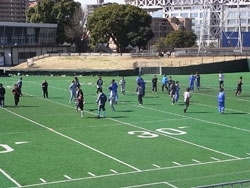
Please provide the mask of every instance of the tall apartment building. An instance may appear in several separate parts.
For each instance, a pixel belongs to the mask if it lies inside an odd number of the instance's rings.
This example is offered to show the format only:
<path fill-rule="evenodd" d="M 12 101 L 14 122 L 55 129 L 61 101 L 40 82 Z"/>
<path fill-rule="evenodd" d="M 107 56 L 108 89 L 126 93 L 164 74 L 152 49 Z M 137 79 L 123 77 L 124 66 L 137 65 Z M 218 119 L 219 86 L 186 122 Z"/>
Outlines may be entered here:
<path fill-rule="evenodd" d="M 1 0 L 0 3 L 0 21 L 17 22 L 25 22 L 26 20 L 25 14 L 25 10 L 28 5 L 29 0 Z"/>

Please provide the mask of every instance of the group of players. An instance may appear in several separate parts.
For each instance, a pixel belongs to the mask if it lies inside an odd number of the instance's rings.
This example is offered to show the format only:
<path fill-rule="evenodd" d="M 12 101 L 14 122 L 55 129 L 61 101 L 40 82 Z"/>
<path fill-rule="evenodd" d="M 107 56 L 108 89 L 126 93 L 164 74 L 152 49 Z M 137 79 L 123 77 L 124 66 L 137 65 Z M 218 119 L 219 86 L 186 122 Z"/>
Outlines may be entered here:
<path fill-rule="evenodd" d="M 96 103 L 98 104 L 98 108 L 97 117 L 101 117 L 101 111 L 102 113 L 102 117 L 106 116 L 105 102 L 108 101 L 110 105 L 112 110 L 115 111 L 114 105 L 118 103 L 118 84 L 120 85 L 122 94 L 125 95 L 125 88 L 126 82 L 123 76 L 117 85 L 113 78 L 108 88 L 109 90 L 108 98 L 103 91 L 103 81 L 101 75 L 96 82 L 97 89 L 96 93 L 97 95 Z M 70 96 L 69 103 L 72 103 L 73 99 L 76 104 L 77 113 L 79 108 L 81 112 L 81 118 L 83 118 L 84 114 L 83 108 L 85 103 L 84 96 L 78 77 L 74 77 L 74 79 L 71 83 L 69 87 L 70 92 Z M 179 93 L 180 89 L 179 85 L 179 81 L 174 81 L 171 76 L 168 77 L 164 74 L 161 81 L 162 85 L 160 90 L 164 91 L 166 90 L 171 98 L 172 106 L 178 101 L 180 96 Z M 185 105 L 184 112 L 186 112 L 190 101 L 191 93 L 196 85 L 197 90 L 200 90 L 200 77 L 199 72 L 195 74 L 191 74 L 189 78 L 189 85 L 183 94 L 184 98 Z M 225 109 L 225 103 L 224 80 L 224 76 L 222 72 L 219 72 L 219 92 L 217 96 L 218 107 L 219 113 L 223 114 Z M 146 83 L 140 75 L 136 79 L 137 86 L 136 91 L 139 105 L 143 105 L 143 98 L 145 94 Z M 19 99 L 22 95 L 22 76 L 13 87 L 12 92 L 14 96 L 14 101 L 16 107 L 19 103 Z M 4 107 L 4 101 L 5 89 L 0 82 L 0 107 Z M 242 81 L 242 77 L 240 77 L 237 83 L 237 87 L 236 89 L 235 96 L 241 95 L 243 82 Z M 44 98 L 48 98 L 48 84 L 46 80 L 44 80 L 41 85 L 43 93 Z M 157 93 L 158 78 L 155 74 L 152 80 L 152 92 Z"/>
<path fill-rule="evenodd" d="M 107 96 L 103 91 L 103 81 L 101 76 L 100 75 L 96 83 L 97 89 L 96 93 L 97 95 L 96 103 L 98 104 L 97 114 L 97 118 L 103 117 L 107 116 L 106 115 L 105 103 L 108 101 L 110 105 L 112 110 L 115 111 L 115 109 L 114 105 L 117 104 L 118 100 L 118 85 L 113 78 L 108 88 L 109 90 L 109 94 L 107 98 Z M 81 118 L 85 117 L 84 116 L 84 113 L 83 108 L 85 103 L 83 91 L 82 91 L 80 83 L 77 77 L 75 77 L 75 78 L 72 82 L 69 87 L 70 93 L 70 98 L 69 103 L 72 103 L 72 100 L 74 100 L 76 104 L 76 112 L 78 112 L 79 107 L 81 111 Z M 124 96 L 125 92 L 125 88 L 126 82 L 123 76 L 122 79 L 118 82 L 121 87 L 121 92 Z"/>

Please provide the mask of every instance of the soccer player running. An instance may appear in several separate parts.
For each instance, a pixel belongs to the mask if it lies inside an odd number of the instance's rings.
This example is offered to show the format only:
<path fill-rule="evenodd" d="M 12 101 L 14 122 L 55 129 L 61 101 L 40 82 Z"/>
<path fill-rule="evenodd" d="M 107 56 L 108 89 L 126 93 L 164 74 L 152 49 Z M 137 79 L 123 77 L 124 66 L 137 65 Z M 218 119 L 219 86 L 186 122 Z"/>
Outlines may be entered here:
<path fill-rule="evenodd" d="M 23 82 L 22 83 L 22 78 L 21 76 L 17 83 L 17 85 L 20 89 L 20 91 L 21 91 Z M 21 92 L 20 93 L 21 97 L 23 95 L 22 92 Z"/>
<path fill-rule="evenodd" d="M 2 83 L 0 83 L 0 107 L 4 107 L 5 103 L 4 105 L 5 98 L 5 94 L 6 92 L 5 88 L 4 88 Z"/>
<path fill-rule="evenodd" d="M 76 93 L 77 87 L 75 80 L 73 80 L 70 85 L 69 88 L 70 92 L 70 96 L 69 103 L 71 103 L 73 99 L 77 98 L 76 97 Z"/>
<path fill-rule="evenodd" d="M 118 85 L 115 81 L 115 79 L 112 79 L 110 87 L 111 87 L 115 97 L 115 104 L 117 104 L 118 100 L 118 90 L 117 92 L 118 88 Z"/>
<path fill-rule="evenodd" d="M 176 88 L 176 84 L 174 80 L 170 86 L 170 96 L 172 101 L 172 105 L 174 105 L 175 101 Z"/>
<path fill-rule="evenodd" d="M 103 117 L 107 116 L 106 115 L 105 102 L 106 104 L 107 99 L 106 95 L 103 93 L 102 89 L 99 89 L 98 92 L 98 96 L 96 102 L 98 105 L 98 111 L 97 118 L 98 118 L 102 117 L 100 116 L 101 114 L 101 110 L 103 113 Z"/>
<path fill-rule="evenodd" d="M 168 79 L 165 73 L 164 76 L 162 78 L 162 91 L 164 91 L 164 87 L 168 92 L 168 85 L 167 87 L 168 81 Z"/>
<path fill-rule="evenodd" d="M 76 112 L 78 112 L 78 108 L 80 108 L 81 114 L 81 118 L 85 117 L 84 116 L 84 110 L 83 112 L 84 103 L 84 95 L 82 89 L 81 91 L 79 84 L 77 87 L 77 95 L 75 101 L 76 99 Z"/>
<path fill-rule="evenodd" d="M 44 97 L 48 98 L 48 82 L 45 80 L 44 80 L 41 85 L 43 93 L 43 97 L 46 98 Z"/>
<path fill-rule="evenodd" d="M 102 89 L 103 81 L 101 76 L 99 76 L 99 78 L 96 83 L 97 87 L 97 92 L 96 93 L 98 94 L 100 89 Z"/>
<path fill-rule="evenodd" d="M 224 76 L 221 70 L 219 73 L 219 88 L 224 88 Z"/>
<path fill-rule="evenodd" d="M 153 79 L 152 80 L 152 93 L 157 93 L 157 84 L 158 80 L 157 75 L 154 75 Z"/>
<path fill-rule="evenodd" d="M 242 79 L 243 79 L 241 76 L 239 80 L 238 80 L 236 92 L 235 91 L 235 96 L 237 96 L 241 94 L 242 90 L 242 83 L 243 85 Z"/>
<path fill-rule="evenodd" d="M 110 91 L 108 100 L 111 107 L 114 112 L 115 110 L 114 105 L 116 102 L 116 95 L 114 91 L 113 92 L 111 85 L 109 88 L 109 92 Z"/>
<path fill-rule="evenodd" d="M 125 94 L 125 90 L 126 82 L 123 76 L 122 78 L 119 82 L 119 84 L 121 87 L 121 92 L 123 96 Z"/>
<path fill-rule="evenodd" d="M 217 96 L 218 108 L 218 110 L 220 114 L 224 114 L 225 106 L 225 93 L 223 88 L 220 88 L 220 90 Z"/>
<path fill-rule="evenodd" d="M 21 94 L 21 89 L 19 88 L 17 84 L 15 84 L 13 89 L 12 92 L 14 96 L 15 107 L 16 106 L 18 105 Z"/>
<path fill-rule="evenodd" d="M 185 114 L 189 106 L 190 102 L 191 95 L 190 92 L 190 88 L 188 87 L 184 93 L 183 95 L 184 97 L 185 107 L 184 112 Z"/>
<path fill-rule="evenodd" d="M 139 83 L 138 81 L 136 90 L 138 99 L 139 105 L 143 105 L 143 89 L 140 82 Z"/>

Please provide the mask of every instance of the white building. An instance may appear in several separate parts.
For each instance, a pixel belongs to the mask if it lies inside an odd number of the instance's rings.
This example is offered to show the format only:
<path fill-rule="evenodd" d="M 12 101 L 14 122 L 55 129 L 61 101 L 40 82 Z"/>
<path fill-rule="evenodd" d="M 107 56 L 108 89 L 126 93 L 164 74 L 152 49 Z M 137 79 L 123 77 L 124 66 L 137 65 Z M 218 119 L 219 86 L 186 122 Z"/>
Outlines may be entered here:
<path fill-rule="evenodd" d="M 250 30 L 250 0 L 125 0 L 125 4 L 129 4 L 141 7 L 142 8 L 150 10 L 157 9 L 162 6 L 162 18 L 170 18 L 174 17 L 179 18 L 192 18 L 192 28 L 200 40 L 200 43 L 207 43 L 205 45 L 209 45 L 208 43 L 213 42 L 215 46 L 221 46 L 222 38 L 224 35 L 224 40 L 230 40 L 230 32 L 245 32 L 249 34 Z M 236 40 L 235 35 L 234 36 L 234 40 Z M 236 38 L 239 40 L 240 36 Z"/>

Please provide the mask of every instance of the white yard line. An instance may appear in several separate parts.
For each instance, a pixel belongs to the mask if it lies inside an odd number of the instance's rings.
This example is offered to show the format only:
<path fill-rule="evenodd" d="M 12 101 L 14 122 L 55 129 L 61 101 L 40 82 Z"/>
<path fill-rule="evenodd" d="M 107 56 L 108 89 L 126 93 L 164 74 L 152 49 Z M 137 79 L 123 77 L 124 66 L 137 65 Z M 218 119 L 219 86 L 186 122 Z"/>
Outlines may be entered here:
<path fill-rule="evenodd" d="M 241 158 L 230 154 L 229 154 L 212 149 L 207 147 L 203 146 L 184 140 L 162 133 L 155 131 L 150 130 L 133 124 L 121 121 L 117 119 L 107 117 L 107 119 L 109 119 L 116 122 L 133 127 L 143 130 L 144 130 L 161 135 L 167 137 L 183 142 L 188 144 L 191 145 L 201 148 L 217 153 L 230 157 L 237 159 L 239 159 Z M 239 130 L 243 130 L 249 132 L 250 132 L 250 130 L 242 129 L 219 123 L 209 121 L 191 117 L 183 115 L 173 113 L 165 111 L 159 110 L 152 108 L 139 105 L 134 105 L 134 106 L 155 111 L 172 115 L 184 118 L 190 119 L 207 123 L 212 124 L 218 125 Z M 41 98 L 43 97 L 33 96 L 42 100 L 46 100 L 46 101 L 50 102 L 67 107 L 71 108 L 75 108 L 74 107 L 64 104 L 47 99 Z M 96 114 L 88 111 L 86 111 L 84 112 L 95 115 Z M 34 95 L 28 94 L 32 96 Z M 48 129 L 47 126 L 46 128 Z"/>
<path fill-rule="evenodd" d="M 49 185 L 62 183 L 69 182 L 86 180 L 91 179 L 105 178 L 106 177 L 119 176 L 133 174 L 141 173 L 146 172 L 151 172 L 155 171 L 172 169 L 181 168 L 191 167 L 196 166 L 213 164 L 217 163 L 221 163 L 237 161 L 242 160 L 249 160 L 250 158 L 250 157 L 246 157 L 248 158 L 234 159 L 226 160 L 207 162 L 198 164 L 196 163 L 183 165 L 179 166 L 175 166 L 158 168 L 148 169 L 139 171 L 135 171 L 119 173 L 115 174 L 113 173 L 111 174 L 101 175 L 93 177 L 89 177 L 79 178 L 68 180 L 63 180 L 51 182 L 44 183 L 38 184 L 25 185 L 21 187 L 23 188 L 30 187 L 34 187 L 44 185 Z M 193 177 L 195 178 L 173 180 L 173 182 L 181 181 L 186 180 L 191 180 L 196 179 L 194 180 L 200 179 L 217 176 L 222 176 L 238 174 L 246 173 L 250 174 L 250 170 L 246 170 L 248 171 L 235 172 L 233 173 L 217 174 L 209 176 Z"/>
<path fill-rule="evenodd" d="M 79 141 L 63 134 L 48 127 L 30 119 L 25 117 L 21 115 L 11 111 L 5 108 L 3 108 L 3 109 L 12 114 L 23 119 L 25 119 L 25 120 L 30 122 L 43 128 L 51 131 L 58 135 L 59 135 L 65 138 L 81 145 L 89 149 L 98 153 L 115 161 L 131 168 L 137 171 L 139 171 L 141 170 L 137 168 L 116 158 L 109 155 L 94 148 Z"/>
<path fill-rule="evenodd" d="M 8 174 L 3 170 L 0 168 L 0 172 L 12 182 L 18 187 L 22 187 L 19 183 Z"/>

